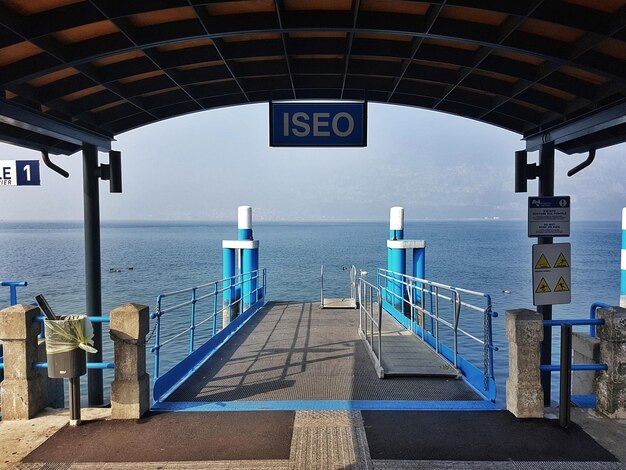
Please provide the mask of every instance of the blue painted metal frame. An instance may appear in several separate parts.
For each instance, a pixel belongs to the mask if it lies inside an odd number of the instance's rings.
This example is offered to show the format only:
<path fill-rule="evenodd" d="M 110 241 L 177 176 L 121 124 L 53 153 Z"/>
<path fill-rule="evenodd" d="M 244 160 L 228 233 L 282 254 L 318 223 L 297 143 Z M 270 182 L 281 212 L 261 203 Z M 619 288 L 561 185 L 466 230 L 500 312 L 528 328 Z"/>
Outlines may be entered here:
<path fill-rule="evenodd" d="M 489 401 L 482 400 L 472 401 L 411 401 L 351 400 L 299 400 L 295 401 L 246 401 L 224 402 L 162 402 L 153 404 L 151 411 L 172 412 L 201 412 L 224 411 L 281 411 L 304 410 L 357 410 L 390 411 L 394 410 L 403 411 L 497 411 L 505 409 Z"/>
<path fill-rule="evenodd" d="M 463 379 L 469 386 L 488 401 L 495 402 L 496 398 L 496 384 L 494 377 L 488 377 L 488 387 L 486 391 L 484 388 L 484 375 L 482 371 L 470 362 L 457 353 L 457 367 L 461 371 Z M 383 301 L 383 310 L 406 328 L 410 328 L 410 319 L 396 309 L 387 301 Z M 439 341 L 438 344 L 439 353 L 452 364 L 454 364 L 454 353 L 453 349 Z M 424 331 L 424 341 L 431 347 L 436 350 L 437 349 L 436 338 L 428 331 Z M 422 337 L 422 329 L 416 324 L 413 329 L 413 333 L 420 338 Z"/>
<path fill-rule="evenodd" d="M 153 403 L 159 403 L 173 393 L 180 386 L 211 357 L 265 305 L 265 299 L 258 301 L 247 310 L 241 314 L 227 326 L 218 332 L 205 343 L 176 365 L 166 373 L 162 375 L 154 382 L 153 391 Z"/>

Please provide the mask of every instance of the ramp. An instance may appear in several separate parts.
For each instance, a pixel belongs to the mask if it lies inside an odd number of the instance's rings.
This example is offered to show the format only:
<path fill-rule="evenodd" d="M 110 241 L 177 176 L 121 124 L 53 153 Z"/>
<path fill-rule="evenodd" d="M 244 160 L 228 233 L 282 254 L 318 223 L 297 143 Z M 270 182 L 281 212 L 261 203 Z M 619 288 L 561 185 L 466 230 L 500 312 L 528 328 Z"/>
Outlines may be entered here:
<path fill-rule="evenodd" d="M 458 377 L 459 373 L 453 366 L 440 356 L 429 346 L 396 321 L 385 311 L 382 316 L 382 348 L 381 363 L 385 377 L 396 376 L 429 376 Z"/>
<path fill-rule="evenodd" d="M 321 308 L 328 309 L 357 309 L 357 303 L 355 298 L 323 298 L 322 301 Z"/>

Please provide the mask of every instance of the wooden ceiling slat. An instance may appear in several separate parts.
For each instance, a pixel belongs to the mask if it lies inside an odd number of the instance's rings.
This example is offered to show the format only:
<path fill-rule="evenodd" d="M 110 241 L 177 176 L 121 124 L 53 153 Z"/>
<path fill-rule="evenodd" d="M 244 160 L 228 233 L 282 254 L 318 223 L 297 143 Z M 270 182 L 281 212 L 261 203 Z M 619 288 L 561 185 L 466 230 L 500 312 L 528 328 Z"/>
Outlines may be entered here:
<path fill-rule="evenodd" d="M 484 9 L 450 6 L 445 6 L 439 15 L 441 18 L 445 18 L 464 21 L 486 25 L 499 26 L 507 19 L 508 15 L 503 13 Z"/>
<path fill-rule="evenodd" d="M 414 15 L 425 15 L 428 11 L 429 6 L 427 2 L 423 2 L 400 0 L 362 0 L 361 6 L 361 10 L 366 11 L 403 14 Z"/>
<path fill-rule="evenodd" d="M 30 0 L 26 1 L 22 0 L 4 0 L 4 3 L 8 5 L 13 10 L 23 15 L 31 15 L 78 3 L 84 0 Z"/>
<path fill-rule="evenodd" d="M 0 49 L 0 66 L 8 65 L 28 58 L 44 52 L 41 48 L 32 43 L 27 41 L 24 41 L 19 43 Z"/>
<path fill-rule="evenodd" d="M 215 2 L 209 3 L 206 8 L 210 15 L 218 16 L 225 15 L 240 15 L 252 13 L 275 12 L 275 5 L 274 0 L 236 0 L 238 1 Z"/>
<path fill-rule="evenodd" d="M 53 37 L 63 44 L 72 44 L 107 35 L 117 33 L 119 32 L 118 28 L 109 20 L 105 20 L 99 22 L 88 24 L 57 32 L 53 34 Z"/>
<path fill-rule="evenodd" d="M 57 81 L 74 75 L 80 73 L 75 68 L 69 67 L 43 76 L 32 80 L 28 82 L 31 86 L 39 87 L 44 86 Z"/>
<path fill-rule="evenodd" d="M 192 7 L 179 7 L 137 14 L 129 17 L 129 20 L 132 25 L 139 28 L 158 25 L 168 23 L 193 19 L 197 19 L 197 17 Z"/>
<path fill-rule="evenodd" d="M 283 3 L 285 11 L 314 11 L 318 10 L 331 11 L 347 11 L 351 10 L 352 0 L 308 0 L 304 1 L 300 0 L 283 0 Z"/>

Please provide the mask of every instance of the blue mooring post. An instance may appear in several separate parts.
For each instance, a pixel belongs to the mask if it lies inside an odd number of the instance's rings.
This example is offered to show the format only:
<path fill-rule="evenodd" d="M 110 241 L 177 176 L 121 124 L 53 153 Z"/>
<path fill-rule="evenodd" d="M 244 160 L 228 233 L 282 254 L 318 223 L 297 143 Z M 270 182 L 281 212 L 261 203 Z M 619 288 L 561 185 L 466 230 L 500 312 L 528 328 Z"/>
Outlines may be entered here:
<path fill-rule="evenodd" d="M 258 270 L 258 246 L 253 245 L 249 248 L 242 248 L 241 262 L 242 284 L 243 311 L 247 310 L 257 299 L 257 290 L 258 281 L 254 272 Z M 253 241 L 252 220 L 252 208 L 249 206 L 240 206 L 238 209 L 238 240 Z"/>
<path fill-rule="evenodd" d="M 413 248 L 413 276 L 420 279 L 425 279 L 425 247 L 423 248 Z M 415 302 L 416 303 L 421 301 L 422 294 L 421 289 L 421 283 L 418 283 L 414 289 L 413 297 Z"/>
<path fill-rule="evenodd" d="M 406 274 L 406 251 L 404 248 L 394 247 L 388 241 L 388 270 L 400 274 Z M 395 206 L 390 209 L 390 242 L 401 240 L 404 238 L 404 208 Z M 395 274 L 391 276 L 393 280 L 387 279 L 387 286 L 389 293 L 387 299 L 398 311 L 403 311 L 403 285 L 401 284 L 402 276 Z"/>
<path fill-rule="evenodd" d="M 621 257 L 621 271 L 620 294 L 620 306 L 626 309 L 626 206 L 622 211 L 622 234 Z"/>
<path fill-rule="evenodd" d="M 236 276 L 232 280 L 224 280 L 223 309 L 223 326 L 225 326 L 257 301 L 259 297 L 256 290 L 258 285 L 257 273 L 259 262 L 259 241 L 253 239 L 252 222 L 252 208 L 248 206 L 238 206 L 238 240 L 222 240 L 222 247 L 224 252 L 223 263 L 224 261 L 223 272 L 224 278 Z"/>
<path fill-rule="evenodd" d="M 235 301 L 235 290 L 233 286 L 235 282 L 234 276 L 236 275 L 236 251 L 232 248 L 223 247 L 223 278 L 225 279 L 223 282 L 223 306 L 222 327 L 227 326 L 231 319 L 231 303 Z"/>

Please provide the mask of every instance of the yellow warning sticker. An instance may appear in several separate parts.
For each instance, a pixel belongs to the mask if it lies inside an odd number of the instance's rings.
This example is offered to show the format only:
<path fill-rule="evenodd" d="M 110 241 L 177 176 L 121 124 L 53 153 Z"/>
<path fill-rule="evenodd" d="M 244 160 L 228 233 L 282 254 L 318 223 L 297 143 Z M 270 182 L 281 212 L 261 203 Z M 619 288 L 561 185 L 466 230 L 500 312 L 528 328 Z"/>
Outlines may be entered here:
<path fill-rule="evenodd" d="M 545 279 L 546 278 L 541 278 L 541 280 L 535 292 L 538 293 L 546 293 L 551 292 L 551 290 L 548 284 Z"/>
<path fill-rule="evenodd" d="M 554 265 L 554 268 L 566 268 L 570 266 L 567 260 L 563 254 L 564 253 L 560 253 L 559 258 L 558 256 L 557 260 Z"/>
<path fill-rule="evenodd" d="M 535 266 L 535 269 L 550 269 L 551 267 L 544 254 L 541 254 L 541 255 Z"/>
<path fill-rule="evenodd" d="M 563 277 L 560 277 L 560 278 L 554 289 L 555 292 L 563 292 L 570 291 L 570 289 Z"/>

